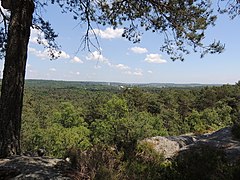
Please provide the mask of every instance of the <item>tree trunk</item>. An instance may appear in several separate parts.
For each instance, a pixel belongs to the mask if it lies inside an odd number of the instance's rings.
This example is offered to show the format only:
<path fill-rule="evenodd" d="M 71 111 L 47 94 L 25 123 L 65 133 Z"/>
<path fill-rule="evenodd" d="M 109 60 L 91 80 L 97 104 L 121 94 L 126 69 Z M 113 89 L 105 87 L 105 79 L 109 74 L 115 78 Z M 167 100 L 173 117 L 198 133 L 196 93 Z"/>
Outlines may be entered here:
<path fill-rule="evenodd" d="M 5 157 L 21 153 L 20 144 L 20 136 L 21 122 L 22 108 L 23 98 L 24 82 L 26 65 L 27 57 L 27 52 L 30 34 L 30 28 L 32 24 L 32 17 L 34 9 L 34 4 L 33 0 L 14 0 L 10 6 L 11 15 L 9 24 L 7 44 L 2 84 L 0 103 L 0 157 Z"/>

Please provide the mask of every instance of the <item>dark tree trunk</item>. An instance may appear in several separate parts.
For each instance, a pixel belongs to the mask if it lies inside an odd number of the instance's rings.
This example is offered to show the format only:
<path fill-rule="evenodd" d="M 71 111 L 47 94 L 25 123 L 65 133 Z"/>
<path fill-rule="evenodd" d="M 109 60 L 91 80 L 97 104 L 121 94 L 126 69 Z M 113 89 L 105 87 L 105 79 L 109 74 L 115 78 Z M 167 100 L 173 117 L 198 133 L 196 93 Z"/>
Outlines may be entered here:
<path fill-rule="evenodd" d="M 28 44 L 29 43 L 30 29 L 32 22 L 32 16 L 34 9 L 34 5 L 33 0 L 11 0 L 12 3 L 9 8 L 11 12 L 11 16 L 9 25 L 8 34 L 6 54 L 5 61 L 2 84 L 0 103 L 0 157 L 6 157 L 12 155 L 21 153 L 20 144 L 20 137 L 21 121 L 22 109 L 23 97 L 24 83 Z"/>

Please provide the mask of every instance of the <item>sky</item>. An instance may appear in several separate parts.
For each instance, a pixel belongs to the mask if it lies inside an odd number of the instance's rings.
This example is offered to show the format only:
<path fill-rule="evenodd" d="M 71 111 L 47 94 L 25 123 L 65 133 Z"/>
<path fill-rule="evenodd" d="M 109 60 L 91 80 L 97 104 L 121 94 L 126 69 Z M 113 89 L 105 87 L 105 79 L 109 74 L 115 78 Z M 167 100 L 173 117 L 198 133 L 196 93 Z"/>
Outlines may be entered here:
<path fill-rule="evenodd" d="M 123 29 L 121 28 L 114 29 L 108 26 L 96 28 L 95 31 L 98 37 L 101 52 L 97 51 L 96 49 L 92 48 L 91 52 L 79 50 L 81 39 L 85 32 L 84 26 L 73 20 L 71 15 L 65 14 L 61 14 L 60 10 L 54 6 L 50 6 L 43 14 L 51 23 L 53 27 L 58 34 L 57 42 L 61 45 L 61 55 L 59 59 L 55 60 L 50 60 L 46 52 L 42 46 L 38 45 L 36 40 L 38 32 L 33 29 L 31 35 L 28 51 L 28 58 L 26 74 L 26 79 L 40 79 L 72 81 L 90 81 L 113 82 L 136 83 L 183 83 L 234 84 L 240 80 L 240 48 L 239 43 L 240 21 L 240 16 L 232 20 L 226 15 L 219 15 L 215 26 L 208 29 L 206 33 L 206 41 L 220 40 L 226 46 L 225 51 L 221 54 L 206 55 L 204 58 L 200 58 L 200 53 L 192 53 L 186 56 L 184 61 L 172 61 L 166 53 L 162 53 L 159 49 L 163 38 L 159 34 L 149 33 L 144 33 L 141 38 L 141 42 L 134 44 L 121 36 Z M 0 63 L 0 69 L 3 69 L 4 59 Z"/>

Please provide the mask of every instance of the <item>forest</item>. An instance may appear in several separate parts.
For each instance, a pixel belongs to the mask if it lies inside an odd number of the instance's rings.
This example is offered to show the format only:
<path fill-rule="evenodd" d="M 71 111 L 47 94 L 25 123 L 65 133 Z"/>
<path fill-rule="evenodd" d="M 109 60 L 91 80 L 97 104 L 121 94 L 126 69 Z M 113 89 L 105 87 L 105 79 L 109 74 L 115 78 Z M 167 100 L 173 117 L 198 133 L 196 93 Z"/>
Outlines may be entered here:
<path fill-rule="evenodd" d="M 101 157 L 105 165 L 98 166 L 101 168 L 107 166 L 105 170 L 101 169 L 101 172 L 111 169 L 115 169 L 117 178 L 122 170 L 118 169 L 121 163 L 121 168 L 131 166 L 136 171 L 143 177 L 146 172 L 154 172 L 158 178 L 163 175 L 155 172 L 156 168 L 150 166 L 148 161 L 153 161 L 149 157 L 143 161 L 147 161 L 147 165 L 140 166 L 139 157 L 136 164 L 132 160 L 129 166 L 129 160 L 136 157 L 136 152 L 139 151 L 146 153 L 155 154 L 147 147 L 139 147 L 138 142 L 147 137 L 160 136 L 177 135 L 191 133 L 199 134 L 213 131 L 231 125 L 239 120 L 240 104 L 240 84 L 230 85 L 214 86 L 166 88 L 146 87 L 138 87 L 134 86 L 128 87 L 110 86 L 102 84 L 86 83 L 82 84 L 46 81 L 34 81 L 27 81 L 24 99 L 22 123 L 22 152 L 35 152 L 40 148 L 45 150 L 47 156 L 62 158 L 69 156 L 75 157 L 82 156 L 81 152 L 88 152 L 88 158 L 100 158 L 90 155 L 97 154 L 96 151 L 100 151 Z M 108 167 L 111 161 L 115 166 Z M 153 174 L 149 175 L 145 175 L 154 179 Z M 109 160 L 118 159 L 118 163 Z M 132 176 L 128 174 L 128 178 L 137 175 Z M 90 163 L 89 159 L 85 162 Z M 123 165 L 123 162 L 128 163 Z"/>

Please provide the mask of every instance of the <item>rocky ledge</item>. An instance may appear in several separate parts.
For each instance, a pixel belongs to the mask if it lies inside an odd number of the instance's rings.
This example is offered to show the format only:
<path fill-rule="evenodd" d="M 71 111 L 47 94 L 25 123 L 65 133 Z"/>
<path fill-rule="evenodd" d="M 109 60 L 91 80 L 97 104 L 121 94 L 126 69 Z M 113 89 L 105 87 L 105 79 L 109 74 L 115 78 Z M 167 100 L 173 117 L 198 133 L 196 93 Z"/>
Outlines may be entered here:
<path fill-rule="evenodd" d="M 232 162 L 240 160 L 240 142 L 234 138 L 230 127 L 227 127 L 211 133 L 201 135 L 197 135 L 191 134 L 179 136 L 171 136 L 165 137 L 159 136 L 145 139 L 140 142 L 146 142 L 151 144 L 154 149 L 158 152 L 163 154 L 166 159 L 170 159 L 193 147 L 196 147 L 200 145 L 206 145 L 206 147 L 212 147 L 223 150 L 227 158 Z M 41 180 L 63 180 L 74 179 L 69 177 L 74 173 L 70 167 L 70 163 L 64 160 L 45 157 L 18 156 L 14 156 L 9 158 L 4 159 L 0 159 L 0 180 L 6 180 L 10 179 L 17 180 L 36 179 Z"/>
<path fill-rule="evenodd" d="M 18 156 L 11 156 L 13 157 L 2 159 L 0 159 L 0 180 L 6 180 L 10 179 L 17 180 L 23 180 L 30 179 L 45 180 L 49 179 L 54 180 L 66 180 L 71 179 L 62 173 L 67 171 L 69 167 L 69 163 L 61 159 L 57 159 L 45 157 L 40 157 Z"/>
<path fill-rule="evenodd" d="M 179 136 L 171 136 L 165 137 L 159 136 L 145 139 L 141 142 L 146 142 L 151 143 L 154 149 L 158 152 L 163 154 L 166 159 L 170 159 L 175 156 L 188 149 L 195 146 L 204 145 L 212 147 L 223 150 L 230 161 L 235 161 L 240 159 L 240 141 L 234 138 L 231 129 L 231 127 L 228 127 L 224 128 L 214 132 L 201 135 L 196 135 L 192 134 Z"/>

